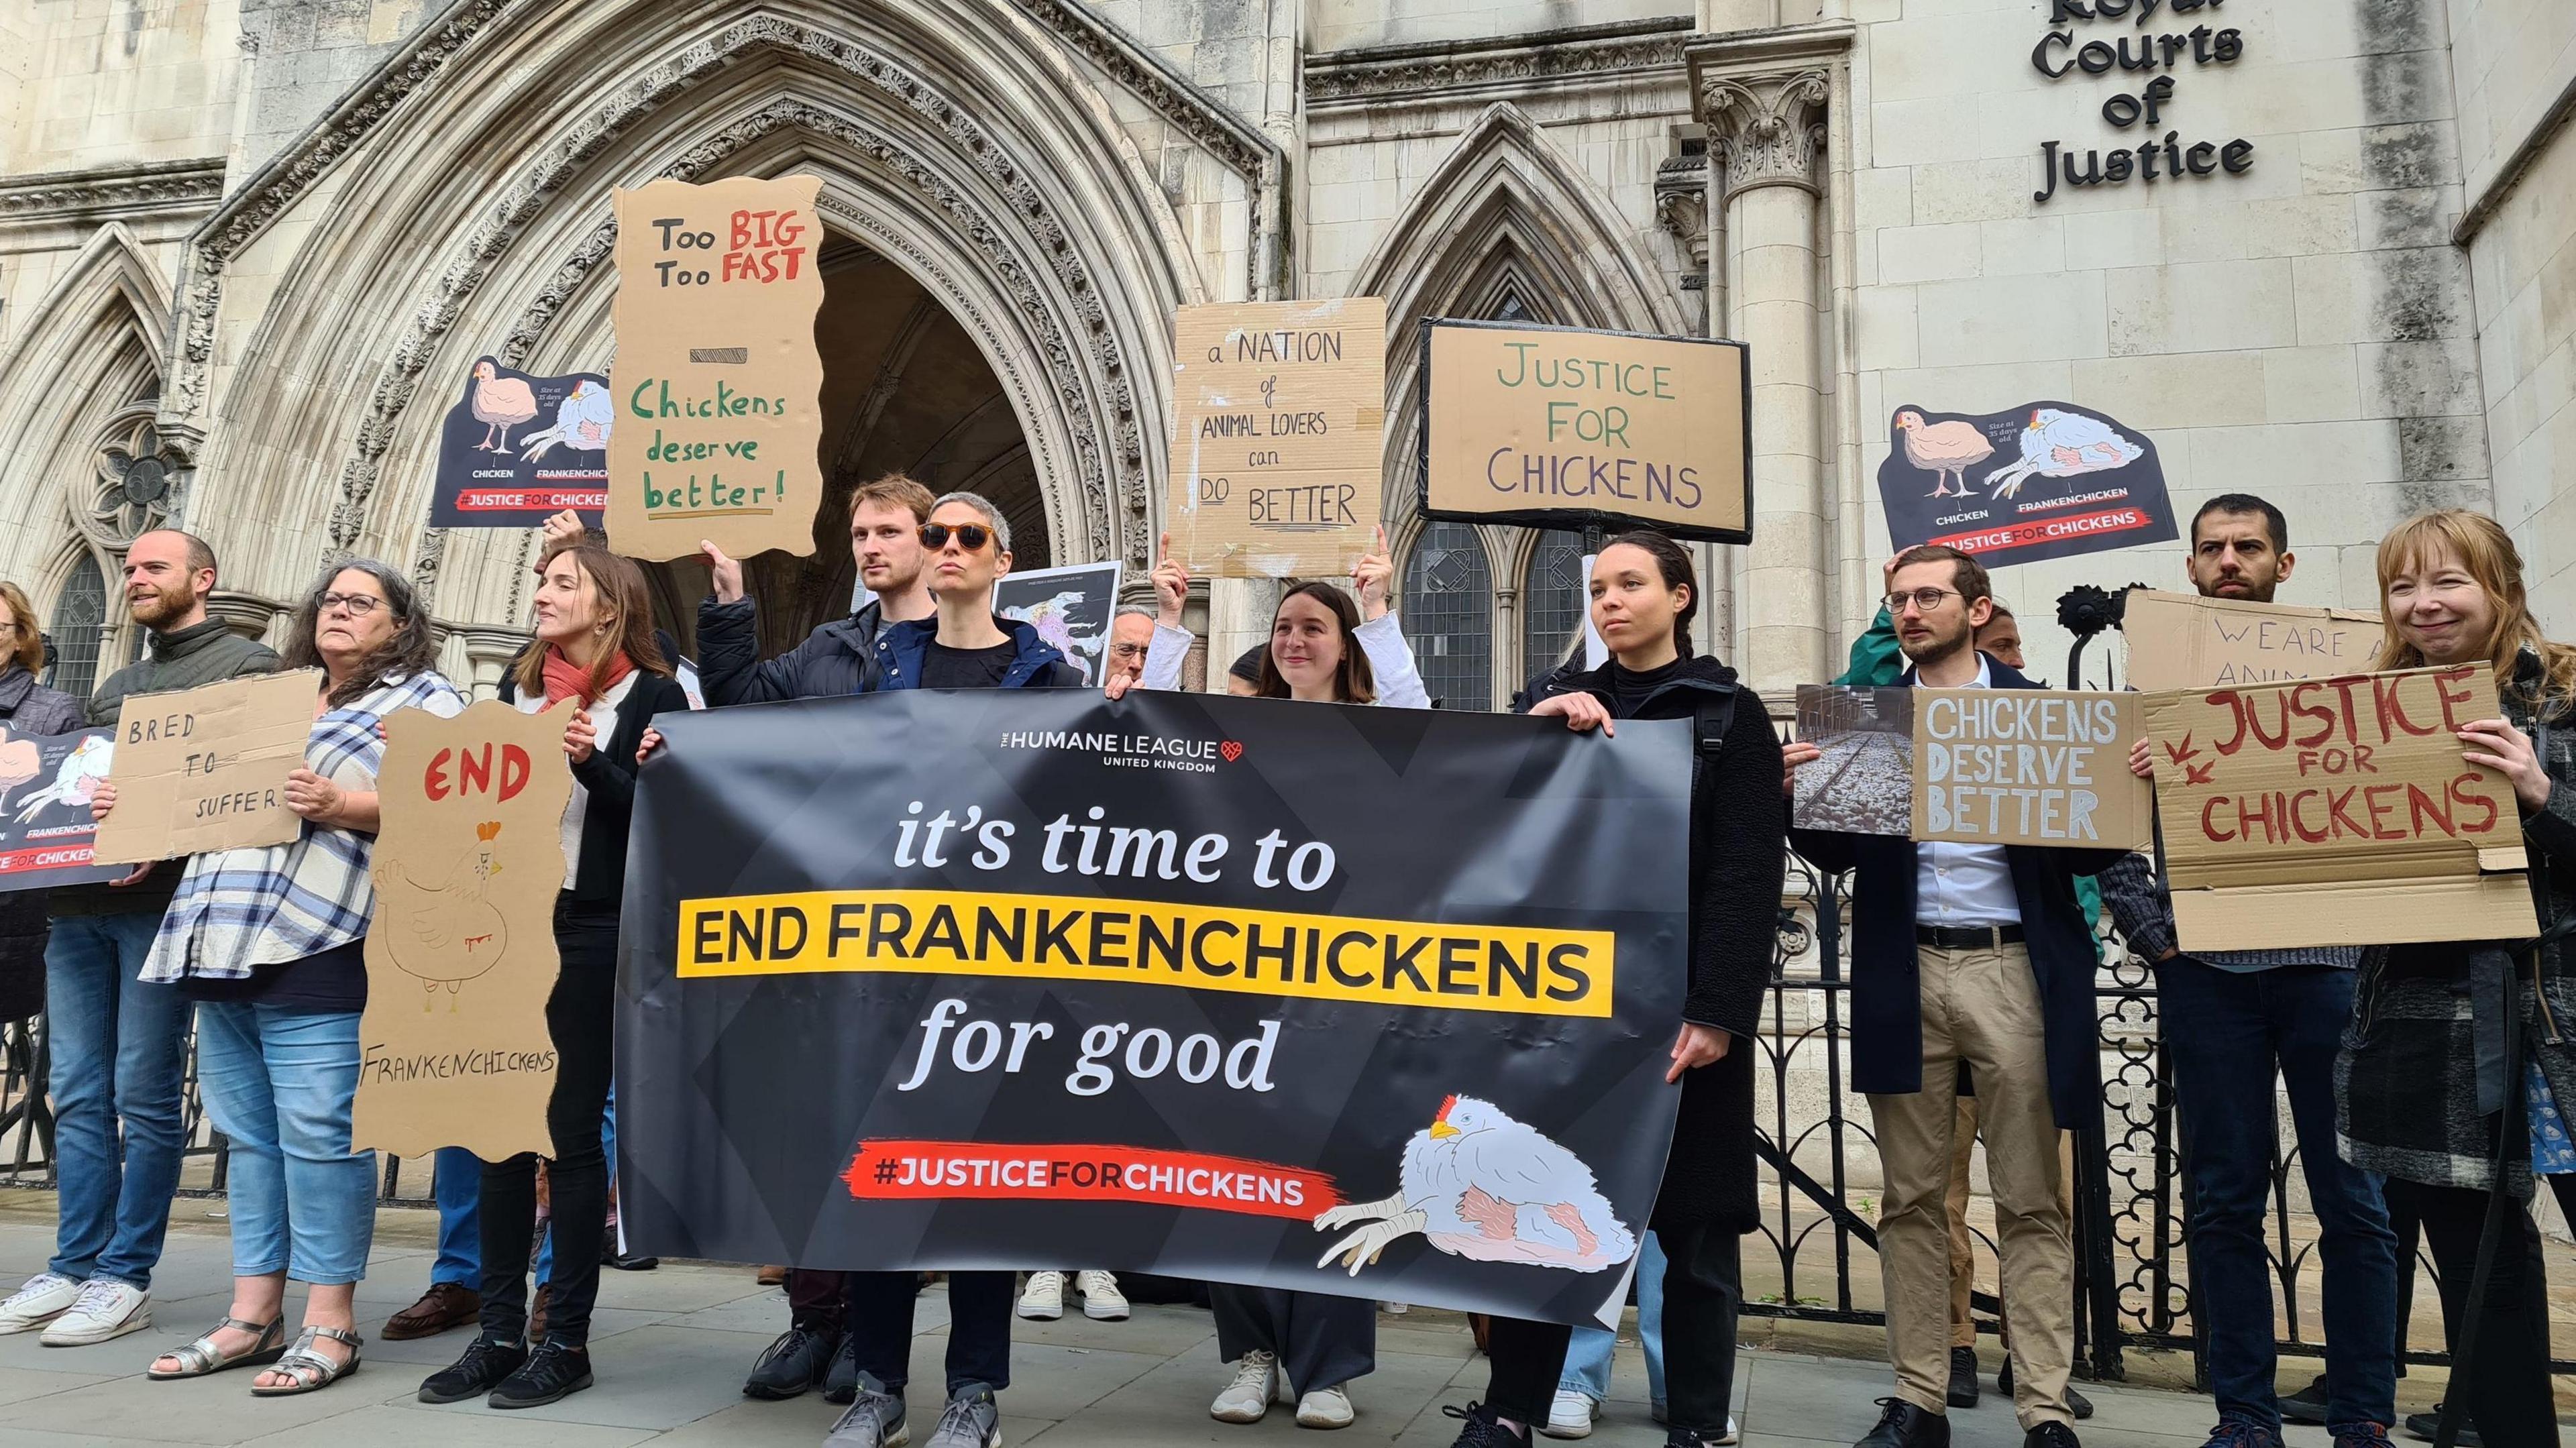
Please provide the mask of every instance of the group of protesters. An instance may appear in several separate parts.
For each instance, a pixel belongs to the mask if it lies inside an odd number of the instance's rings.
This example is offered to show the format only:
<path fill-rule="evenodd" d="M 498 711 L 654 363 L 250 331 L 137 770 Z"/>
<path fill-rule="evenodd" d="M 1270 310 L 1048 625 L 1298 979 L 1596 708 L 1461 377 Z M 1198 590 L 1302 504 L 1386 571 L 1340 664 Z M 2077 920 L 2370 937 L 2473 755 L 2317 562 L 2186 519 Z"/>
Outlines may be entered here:
<path fill-rule="evenodd" d="M 2197 1313 L 2220 1417 L 2211 1448 L 2279 1448 L 2284 1417 L 2327 1424 L 2338 1448 L 2385 1444 L 2394 1414 L 2404 1235 L 2430 1247 L 2453 1341 L 2474 1341 L 2450 1387 L 2455 1414 L 2494 1448 L 2556 1442 L 2534 1180 L 2569 1197 L 2576 1161 L 2558 1103 L 2576 1091 L 2576 1056 L 2555 1022 L 2576 1007 L 2575 959 L 2556 941 L 2182 952 L 2153 858 L 2126 851 L 1937 843 L 1792 828 L 1785 800 L 1817 746 L 1781 740 L 1768 705 L 1692 640 L 1702 592 L 1690 552 L 1660 532 L 1625 531 L 1598 547 L 1587 589 L 1604 663 L 1568 662 L 1529 687 L 1524 712 L 1609 736 L 1626 720 L 1691 720 L 1689 974 L 1668 1057 L 1679 1117 L 1636 1277 L 1654 1412 L 1675 1448 L 1730 1443 L 1742 1235 L 1757 1228 L 1753 1069 L 1787 850 L 1851 879 L 1853 1086 L 1869 1098 L 1885 1184 L 1878 1229 L 1894 1387 L 1858 1448 L 1943 1448 L 1950 1409 L 1979 1402 L 1965 1207 L 1970 1141 L 1983 1141 L 1994 1200 L 2011 1401 L 2028 1448 L 2076 1448 L 2069 1131 L 2099 1107 L 2096 910 L 2153 969 L 2182 1118 Z M 25 595 L 1 584 L 0 720 L 22 735 L 114 722 L 124 698 L 289 667 L 319 669 L 311 735 L 286 800 L 306 824 L 296 840 L 146 866 L 115 882 L 11 897 L 0 952 L 42 950 L 61 1200 L 56 1256 L 0 1307 L 0 1330 L 93 1344 L 144 1328 L 184 1142 L 181 1096 L 191 1016 L 205 1111 L 228 1141 L 234 1300 L 214 1329 L 151 1362 L 156 1380 L 256 1367 L 249 1391 L 274 1397 L 321 1391 L 357 1367 L 363 1345 L 352 1303 L 373 1240 L 375 1157 L 351 1149 L 384 717 L 406 707 L 452 717 L 466 694 L 437 672 L 429 617 L 400 569 L 352 558 L 313 582 L 275 653 L 208 614 L 217 560 L 202 539 L 166 529 L 137 538 L 124 559 L 125 599 L 149 649 L 82 704 L 40 686 L 41 636 Z M 559 711 L 571 790 L 554 927 L 562 968 L 545 1013 L 558 1058 L 545 1160 L 441 1154 L 439 1275 L 387 1335 L 477 1329 L 456 1360 L 421 1384 L 423 1401 L 535 1407 L 592 1385 L 588 1337 L 603 1262 L 632 1266 L 611 1225 L 612 1020 L 629 823 L 639 776 L 669 747 L 651 720 L 694 703 L 676 641 L 656 631 L 644 572 L 566 516 L 547 525 L 529 643 L 500 690 L 522 712 Z M 892 475 L 856 489 L 846 521 L 865 604 L 769 659 L 739 563 L 707 545 L 712 591 L 695 618 L 695 691 L 711 707 L 900 689 L 1082 688 L 1084 674 L 991 599 L 1013 558 L 1010 523 L 990 501 Z M 2444 510 L 2403 521 L 2379 544 L 2380 670 L 2473 663 L 2493 669 L 2499 708 L 2460 731 L 2461 756 L 2511 784 L 2544 928 L 2576 910 L 2576 650 L 2542 637 L 2510 537 L 2488 516 Z M 756 1399 L 819 1392 L 845 1406 L 831 1448 L 903 1445 L 918 1274 L 814 1271 L 788 1264 L 789 1321 L 744 1384 Z M 1281 1402 L 1318 1430 L 1354 1421 L 1352 1385 L 1374 1369 L 1376 1304 L 1360 1298 L 1210 1283 L 1207 1291 L 1227 1372 L 1211 1416 L 1248 1424 Z M 1226 670 L 1229 692 L 1276 700 L 1429 708 L 1392 601 L 1383 532 L 1348 581 L 1303 581 L 1280 597 L 1267 641 Z M 1883 615 L 1854 649 L 1848 683 L 2037 690 L 1986 570 L 1969 554 L 1925 544 L 1886 564 Z M 994 1448 L 1014 1317 L 1061 1313 L 1069 1278 L 1095 1318 L 1127 1314 L 1114 1277 L 1060 1259 L 1081 1244 L 1032 1245 L 1030 1272 L 949 1272 L 944 1390 L 931 1448 Z M 1588 1435 L 1607 1391 L 1611 1333 L 1500 1317 L 1480 1324 L 1492 1379 L 1457 1431 L 1462 1448 Z M 2265 1226 L 2279 1081 L 2286 1088 L 2323 1256 L 2326 1373 L 2302 1392 L 2278 1396 Z M 2288 519 L 2264 499 L 2226 494 L 2192 520 L 2188 580 L 2205 597 L 2266 602 L 2295 569 Z M 1166 545 L 1152 575 L 1154 602 L 1109 621 L 1107 695 L 1177 687 L 1196 640 L 1183 624 L 1190 574 Z M 2479 1034 L 2499 997 L 2519 1028 L 2501 1044 Z M 550 1252 L 537 1311 L 527 1279 L 538 1232 Z M 308 1288 L 290 1330 L 286 1283 Z"/>

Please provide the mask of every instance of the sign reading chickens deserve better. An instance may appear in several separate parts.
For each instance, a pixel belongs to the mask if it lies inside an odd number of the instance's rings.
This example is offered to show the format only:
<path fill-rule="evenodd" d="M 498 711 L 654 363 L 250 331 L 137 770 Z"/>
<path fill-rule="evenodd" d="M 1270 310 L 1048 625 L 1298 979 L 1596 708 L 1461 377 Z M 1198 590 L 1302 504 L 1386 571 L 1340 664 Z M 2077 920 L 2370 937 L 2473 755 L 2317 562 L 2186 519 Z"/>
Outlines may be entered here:
<path fill-rule="evenodd" d="M 618 288 L 613 315 L 618 350 L 611 376 L 616 418 L 609 439 L 608 531 L 623 555 L 663 561 L 694 554 L 706 539 L 738 559 L 774 549 L 811 555 L 823 479 L 819 461 L 821 365 L 813 331 L 824 288 L 817 261 L 825 229 L 815 209 L 819 177 L 791 175 L 774 178 L 734 177 L 702 185 L 659 179 L 637 190 L 616 190 Z"/>
<path fill-rule="evenodd" d="M 1906 403 L 1891 417 L 1889 450 L 1877 476 L 1892 551 L 1938 542 L 1973 554 L 1989 568 L 2174 540 L 2179 534 L 2156 447 L 2148 435 L 2097 411 L 2062 402 L 2040 400 L 1998 413 L 1960 415 Z"/>
<path fill-rule="evenodd" d="M 620 1135 L 622 1220 L 630 1251 L 842 1269 L 968 1269 L 1024 1266 L 1032 1240 L 1077 1243 L 1085 1265 L 1373 1297 L 1571 1323 L 1615 1313 L 1661 1178 L 1680 1091 L 1663 1081 L 1687 978 L 1687 723 L 1627 723 L 1609 740 L 1522 718 L 1140 693 L 1114 703 L 1082 691 L 896 692 L 661 719 L 669 745 L 640 771 L 621 942 L 619 1111 L 654 1128 Z"/>
<path fill-rule="evenodd" d="M 364 951 L 370 986 L 360 1028 L 361 1064 L 353 1118 L 353 1145 L 413 1158 L 443 1146 L 461 1146 L 488 1160 L 553 1151 L 546 1116 L 558 1062 L 545 1011 L 559 969 L 552 910 L 567 877 L 561 825 L 573 782 L 562 743 L 568 710 L 525 715 L 508 704 L 487 700 L 450 719 L 405 709 L 388 716 L 379 791 L 382 825 L 370 866 L 376 908 Z"/>
<path fill-rule="evenodd" d="M 489 355 L 477 358 L 464 381 L 460 398 L 443 419 L 430 526 L 475 528 L 532 527 L 561 510 L 574 509 L 590 527 L 601 527 L 608 489 L 607 448 L 617 418 L 608 377 L 592 372 L 540 377 L 504 365 Z"/>

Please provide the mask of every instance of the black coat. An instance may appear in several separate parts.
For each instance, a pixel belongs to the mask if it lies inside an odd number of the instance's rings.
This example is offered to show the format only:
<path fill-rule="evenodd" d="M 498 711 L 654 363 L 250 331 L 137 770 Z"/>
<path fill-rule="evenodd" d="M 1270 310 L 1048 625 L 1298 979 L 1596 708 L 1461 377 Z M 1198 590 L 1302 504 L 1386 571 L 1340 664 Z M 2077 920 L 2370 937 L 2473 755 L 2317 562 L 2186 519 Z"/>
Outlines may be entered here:
<path fill-rule="evenodd" d="M 1743 1233 L 1758 1228 L 1754 1142 L 1756 1036 L 1775 958 L 1784 861 L 1781 745 L 1760 698 L 1738 686 L 1732 719 L 1714 754 L 1695 748 L 1691 788 L 1690 973 L 1682 1019 L 1725 1030 L 1733 1039 L 1725 1058 L 1684 1074 L 1675 1133 L 1650 1225 L 1661 1230 L 1718 1225 Z M 1593 671 L 1562 673 L 1542 685 L 1546 693 L 1590 692 L 1619 717 L 1690 720 L 1719 689 L 1736 686 L 1736 673 L 1712 657 L 1685 659 L 1679 675 L 1622 716 L 1609 684 L 1615 661 Z"/>
<path fill-rule="evenodd" d="M 1851 1082 L 1853 1090 L 1871 1094 L 1904 1094 L 1922 1090 L 1921 1026 L 1916 925 L 1916 846 L 1905 838 L 1793 829 L 1790 840 L 1801 855 L 1828 872 L 1857 871 L 1853 888 Z M 2106 869 L 2128 851 L 2005 846 L 2026 944 L 2042 1003 L 2050 1098 L 2058 1124 L 2069 1130 L 2099 1112 L 2099 1027 L 2094 997 L 2098 957 L 2075 888 L 2075 879 Z M 1989 659 L 1991 688 L 2032 690 L 2040 686 L 2012 668 Z M 1902 682 L 1913 686 L 1916 674 L 1909 668 Z"/>
<path fill-rule="evenodd" d="M 571 897 L 580 902 L 615 904 L 622 900 L 637 765 L 635 761 L 642 735 L 656 714 L 689 710 L 687 695 L 675 678 L 638 671 L 624 701 L 617 707 L 615 728 L 596 743 L 588 759 L 570 766 L 574 777 L 588 792 Z M 518 694 L 514 670 L 504 675 L 498 696 L 504 703 L 515 703 Z"/>
<path fill-rule="evenodd" d="M 33 1016 L 43 1007 L 50 890 L 34 889 L 0 894 L 0 1021 L 17 1021 Z M 0 724 L 7 735 L 35 737 L 70 733 L 85 727 L 85 706 L 73 697 L 41 685 L 24 668 L 11 663 L 0 675 Z"/>
<path fill-rule="evenodd" d="M 848 617 L 821 624 L 797 647 L 773 661 L 760 659 L 756 607 L 749 597 L 723 604 L 710 597 L 699 605 L 697 636 L 699 682 L 705 701 L 712 707 L 860 693 L 868 689 L 876 669 L 875 646 L 882 626 L 879 606 L 872 601 Z"/>

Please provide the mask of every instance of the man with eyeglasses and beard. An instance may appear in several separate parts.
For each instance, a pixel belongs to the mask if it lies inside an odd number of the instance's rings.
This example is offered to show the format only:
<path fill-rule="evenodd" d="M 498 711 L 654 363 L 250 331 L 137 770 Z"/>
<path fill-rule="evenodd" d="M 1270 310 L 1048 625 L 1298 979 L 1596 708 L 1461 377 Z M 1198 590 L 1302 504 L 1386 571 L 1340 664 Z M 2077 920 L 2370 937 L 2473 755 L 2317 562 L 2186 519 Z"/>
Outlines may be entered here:
<path fill-rule="evenodd" d="M 2066 1389 L 2073 1352 L 2071 1227 L 2060 1189 L 2059 1133 L 2100 1108 L 2092 1001 L 2095 957 L 2074 880 L 2108 867 L 2126 852 L 1960 844 L 1795 829 L 1794 848 L 1828 872 L 1854 871 L 1852 1086 L 1869 1096 L 1885 1173 L 1885 1201 L 1878 1230 L 1896 1392 L 1858 1448 L 1946 1448 L 1950 1334 L 1948 1237 L 1944 1201 L 1951 1175 L 1957 1070 L 1964 1061 L 1973 1077 L 2000 1223 L 2003 1297 L 2012 1321 L 2015 1405 L 2026 1448 L 2078 1448 Z M 1930 688 L 2036 688 L 2032 680 L 1975 649 L 1973 639 L 1993 614 L 1992 583 L 1976 559 L 1944 545 L 1922 545 L 1901 553 L 1890 570 L 1887 604 L 1910 667 L 1903 683 Z M 1801 741 L 1783 750 L 1791 770 L 1821 758 L 1817 746 Z"/>

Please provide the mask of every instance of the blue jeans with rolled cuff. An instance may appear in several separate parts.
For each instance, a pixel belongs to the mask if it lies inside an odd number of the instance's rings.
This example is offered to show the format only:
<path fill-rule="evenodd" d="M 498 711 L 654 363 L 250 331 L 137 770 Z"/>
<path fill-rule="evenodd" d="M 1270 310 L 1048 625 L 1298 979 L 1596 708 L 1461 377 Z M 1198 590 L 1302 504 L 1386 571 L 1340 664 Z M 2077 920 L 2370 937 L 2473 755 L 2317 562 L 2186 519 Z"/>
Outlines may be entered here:
<path fill-rule="evenodd" d="M 352 1151 L 352 1113 L 360 1065 L 359 1012 L 268 1005 L 253 1001 L 206 1001 L 198 1012 L 199 1088 L 209 1117 L 229 1141 L 227 1186 L 236 1277 L 284 1273 L 293 1280 L 318 1285 L 354 1284 L 364 1278 L 376 1214 L 376 1153 Z"/>

